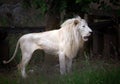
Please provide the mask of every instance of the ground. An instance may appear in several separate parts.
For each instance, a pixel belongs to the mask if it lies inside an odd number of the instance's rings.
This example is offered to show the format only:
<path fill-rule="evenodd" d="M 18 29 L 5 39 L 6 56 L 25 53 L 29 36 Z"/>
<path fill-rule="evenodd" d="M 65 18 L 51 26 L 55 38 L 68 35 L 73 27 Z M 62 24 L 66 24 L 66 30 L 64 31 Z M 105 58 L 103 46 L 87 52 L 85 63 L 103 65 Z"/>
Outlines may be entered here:
<path fill-rule="evenodd" d="M 34 67 L 31 63 L 28 67 L 28 69 L 27 71 L 29 75 L 28 74 L 28 78 L 24 79 L 22 79 L 18 71 L 15 69 L 12 71 L 7 71 L 6 69 L 6 72 L 0 73 L 0 84 L 120 84 L 120 67 L 120 63 L 119 61 L 107 60 L 108 61 L 100 60 L 87 60 L 85 59 L 80 61 L 76 60 L 74 61 L 73 68 L 73 72 L 70 74 L 65 75 L 61 76 L 59 73 L 59 65 L 54 64 L 50 64 L 42 63 L 44 65 L 38 64 L 34 65 Z"/>

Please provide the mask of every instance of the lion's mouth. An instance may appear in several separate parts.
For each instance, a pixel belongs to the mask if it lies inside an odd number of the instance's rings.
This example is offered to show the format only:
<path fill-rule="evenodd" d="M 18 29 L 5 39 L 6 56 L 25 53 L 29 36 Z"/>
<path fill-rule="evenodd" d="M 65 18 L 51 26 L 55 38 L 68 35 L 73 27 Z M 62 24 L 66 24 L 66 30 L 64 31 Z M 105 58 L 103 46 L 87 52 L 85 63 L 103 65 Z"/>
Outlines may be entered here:
<path fill-rule="evenodd" d="M 83 39 L 85 41 L 87 41 L 89 37 L 90 36 L 84 36 Z"/>

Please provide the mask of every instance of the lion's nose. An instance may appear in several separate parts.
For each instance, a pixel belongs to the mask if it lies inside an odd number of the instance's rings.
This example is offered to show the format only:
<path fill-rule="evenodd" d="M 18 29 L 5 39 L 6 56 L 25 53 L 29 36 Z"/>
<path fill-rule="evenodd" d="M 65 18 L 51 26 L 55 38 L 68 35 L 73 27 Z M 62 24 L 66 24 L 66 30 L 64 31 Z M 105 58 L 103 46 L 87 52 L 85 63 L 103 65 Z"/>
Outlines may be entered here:
<path fill-rule="evenodd" d="M 92 33 L 92 31 L 89 31 L 89 33 Z"/>
<path fill-rule="evenodd" d="M 92 33 L 92 30 L 90 28 L 89 33 Z"/>

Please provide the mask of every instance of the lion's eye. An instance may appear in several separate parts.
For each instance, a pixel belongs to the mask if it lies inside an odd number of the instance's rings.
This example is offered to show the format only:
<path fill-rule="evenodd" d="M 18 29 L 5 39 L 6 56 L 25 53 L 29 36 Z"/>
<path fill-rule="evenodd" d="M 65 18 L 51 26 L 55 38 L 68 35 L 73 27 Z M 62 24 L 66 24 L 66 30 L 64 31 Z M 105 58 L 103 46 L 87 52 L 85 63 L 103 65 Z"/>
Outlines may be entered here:
<path fill-rule="evenodd" d="M 85 27 L 85 25 L 81 26 L 84 27 Z"/>

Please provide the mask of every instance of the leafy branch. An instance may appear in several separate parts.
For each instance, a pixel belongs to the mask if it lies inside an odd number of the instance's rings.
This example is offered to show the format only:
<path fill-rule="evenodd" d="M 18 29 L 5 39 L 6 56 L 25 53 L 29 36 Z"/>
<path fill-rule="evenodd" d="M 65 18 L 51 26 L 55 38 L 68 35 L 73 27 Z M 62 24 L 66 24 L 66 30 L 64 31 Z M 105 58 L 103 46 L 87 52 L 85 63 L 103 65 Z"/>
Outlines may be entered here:
<path fill-rule="evenodd" d="M 79 9 L 80 7 L 79 13 L 80 11 L 84 12 L 88 12 L 90 8 L 89 7 L 90 3 L 95 3 L 99 4 L 99 5 L 98 9 L 107 10 L 111 10 L 111 6 L 107 4 L 107 2 L 103 0 L 70 0 L 72 1 L 66 0 L 23 0 L 23 7 L 28 8 L 33 7 L 37 9 L 40 9 L 43 14 L 48 11 L 51 11 L 52 13 L 59 12 L 57 13 L 64 11 L 62 10 L 66 10 L 68 6 L 80 6 Z M 114 5 L 119 6 L 120 6 L 120 1 L 118 0 L 108 0 L 108 2 Z M 69 2 L 71 3 L 68 3 Z M 73 5 L 74 4 L 76 5 Z"/>

